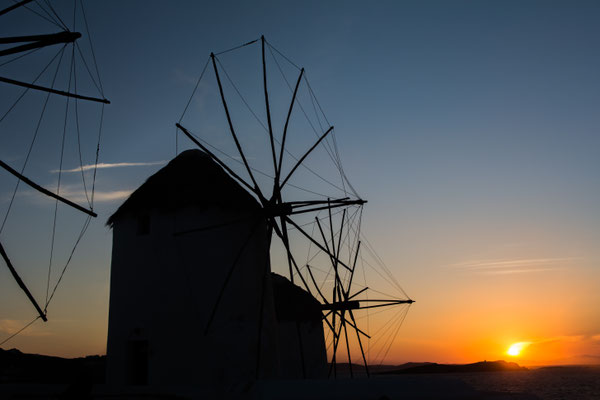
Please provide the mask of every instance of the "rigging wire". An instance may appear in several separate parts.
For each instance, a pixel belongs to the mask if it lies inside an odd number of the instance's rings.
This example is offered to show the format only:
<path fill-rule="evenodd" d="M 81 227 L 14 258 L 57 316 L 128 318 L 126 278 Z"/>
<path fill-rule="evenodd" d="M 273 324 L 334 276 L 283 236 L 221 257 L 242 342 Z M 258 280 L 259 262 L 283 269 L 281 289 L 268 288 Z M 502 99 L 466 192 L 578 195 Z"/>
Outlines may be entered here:
<path fill-rule="evenodd" d="M 56 12 L 49 1 L 47 0 L 43 0 L 52 12 L 61 25 L 63 26 L 64 30 L 69 31 L 68 27 L 67 26 Z M 44 8 L 40 6 L 37 0 L 35 0 L 36 4 L 42 8 Z M 76 2 L 73 3 L 76 4 Z"/>
<path fill-rule="evenodd" d="M 97 144 L 96 148 L 95 161 L 93 173 L 92 187 L 91 194 L 91 207 L 93 211 L 94 202 L 95 188 L 97 172 L 97 168 L 99 159 L 100 144 L 102 132 L 104 113 L 105 104 L 101 104 L 101 111 L 98 134 Z"/>
<path fill-rule="evenodd" d="M 301 70 L 301 69 L 298 65 L 293 62 L 275 47 L 269 42 L 265 39 L 265 41 L 268 45 L 268 46 L 274 50 L 294 67 L 299 70 Z"/>
<path fill-rule="evenodd" d="M 104 93 L 102 83 L 100 76 L 98 64 L 96 58 L 93 44 L 92 40 L 92 36 L 90 31 L 83 3 L 84 2 L 80 0 L 80 7 L 81 9 L 87 36 L 93 61 L 100 89 L 100 92 L 104 98 Z"/>
<path fill-rule="evenodd" d="M 310 246 L 313 242 L 309 240 L 309 251 L 307 256 L 307 260 L 306 264 L 311 262 L 319 255 L 325 252 L 317 247 L 316 253 L 310 258 Z M 306 226 L 312 223 L 313 227 L 311 236 L 314 240 L 314 229 L 317 225 L 315 221 L 310 222 L 299 226 Z M 353 206 L 347 206 L 331 214 L 333 218 L 333 216 L 343 212 L 343 210 Z M 317 267 L 310 266 L 311 269 L 314 269 L 323 273 L 327 272 Z M 333 265 L 330 265 L 325 280 L 326 280 L 331 272 Z M 341 234 L 341 229 L 334 232 L 334 238 Z M 345 238 L 341 244 L 341 248 L 347 243 Z M 318 220 L 322 221 L 329 218 L 328 216 Z M 291 231 L 297 228 L 294 227 L 292 227 L 287 230 Z M 307 265 L 300 267 L 300 270 L 306 267 Z M 325 283 L 323 283 L 319 290 L 321 290 Z M 354 210 L 355 215 L 359 210 Z M 329 244 L 330 240 L 329 239 L 325 241 Z M 297 271 L 293 274 L 297 276 Z M 349 236 L 346 234 L 346 238 Z M 355 207 L 361 207 L 359 206 L 354 206 Z"/>
<path fill-rule="evenodd" d="M 75 107 L 75 120 L 77 136 L 77 146 L 79 158 L 81 174 L 84 192 L 87 201 L 90 208 L 93 208 L 88 193 L 83 166 L 84 165 L 82 157 L 81 144 L 81 138 L 79 118 L 79 109 L 78 105 L 79 103 L 77 98 L 74 99 Z M 77 83 L 76 62 L 75 53 L 73 52 L 73 66 L 74 88 L 74 92 L 77 93 Z M 73 46 L 73 51 L 74 51 L 75 46 Z"/>
<path fill-rule="evenodd" d="M 35 142 L 38 135 L 41 123 L 51 94 L 49 91 L 46 96 L 42 111 L 38 120 L 35 131 L 24 162 L 20 172 L 23 174 L 28 162 Z M 10 213 L 17 192 L 21 181 L 19 178 L 16 183 L 6 212 L 4 216 L 2 224 L 0 227 L 0 233 L 2 233 Z M 51 88 L 53 88 L 56 80 L 66 45 L 65 45 L 50 62 L 38 76 L 34 81 L 35 82 L 60 53 L 61 56 L 57 65 L 51 85 Z M 19 98 L 17 102 L 24 96 L 28 89 L 26 89 Z M 16 103 L 10 108 L 12 109 L 16 104 Z M 1 118 L 0 122 L 2 122 Z"/>
<path fill-rule="evenodd" d="M 0 342 L 0 346 L 4 345 L 6 343 L 18 335 L 34 323 L 39 319 L 42 317 L 38 316 L 34 318 L 34 319 L 19 330 L 11 335 L 7 338 Z"/>
<path fill-rule="evenodd" d="M 66 101 L 63 131 L 61 145 L 60 159 L 58 171 L 58 178 L 56 195 L 60 195 L 60 191 L 62 175 L 65 143 L 69 110 L 70 98 L 67 96 Z M 54 215 L 52 229 L 50 253 L 48 271 L 48 275 L 46 291 L 46 303 L 47 305 L 51 274 L 54 251 L 58 210 L 58 200 L 55 201 Z M 68 91 L 70 91 L 71 87 L 75 54 L 73 45 L 71 53 L 71 61 L 68 85 Z"/>
<path fill-rule="evenodd" d="M 274 60 L 280 72 L 290 91 L 292 91 L 292 88 L 279 63 L 277 59 L 273 53 L 273 49 L 274 50 L 290 63 L 297 68 L 299 68 L 278 50 L 267 42 L 269 49 Z M 337 164 L 335 157 L 332 155 L 333 151 L 331 147 L 330 138 L 326 138 L 325 142 L 326 146 L 325 148 L 329 156 L 334 164 L 338 169 L 338 170 L 342 168 L 341 164 Z M 300 101 L 298 99 L 298 104 L 310 126 L 317 137 L 319 136 L 317 131 L 305 110 Z M 304 82 L 309 83 L 306 79 L 306 71 L 303 75 Z M 316 96 L 312 92 L 312 96 L 316 101 Z M 332 137 L 335 137 L 335 132 L 332 132 Z M 331 124 L 325 119 L 329 127 Z M 320 120 L 317 118 L 318 121 L 320 125 Z"/>
<path fill-rule="evenodd" d="M 33 53 L 40 50 L 42 48 L 40 47 L 39 47 L 19 55 L 5 62 L 0 64 L 0 68 L 1 67 L 10 63 Z"/>
<path fill-rule="evenodd" d="M 273 59 L 278 69 L 290 91 L 294 92 L 293 91 L 292 87 L 284 73 L 277 59 L 273 53 L 271 46 L 269 44 L 269 49 Z M 298 100 L 298 104 L 305 117 L 311 128 L 317 137 L 320 136 L 306 112 L 299 99 Z M 328 137 L 324 141 L 326 146 L 324 147 L 329 156 L 336 167 L 339 168 L 339 165 L 337 165 L 336 161 L 332 154 L 331 145 Z M 332 135 L 336 134 L 332 131 Z"/>
<path fill-rule="evenodd" d="M 389 338 L 387 335 L 388 331 L 393 330 L 395 323 L 399 321 L 401 317 L 402 311 L 401 307 L 394 315 L 393 317 L 388 319 L 385 324 L 381 326 L 378 330 L 371 334 L 372 337 L 375 338 L 370 346 L 370 347 L 377 348 L 377 344 L 383 340 L 383 345 L 373 359 L 378 360 L 382 350 L 385 348 Z"/>
<path fill-rule="evenodd" d="M 261 38 L 257 38 L 259 39 L 256 39 L 238 46 L 233 47 L 229 49 L 216 53 L 213 54 L 216 56 L 221 55 L 227 53 L 244 47 L 255 43 Z"/>
<path fill-rule="evenodd" d="M 91 80 L 96 88 L 101 95 L 102 93 L 102 97 L 105 97 L 104 96 L 100 87 L 88 66 L 88 65 L 81 49 L 78 43 L 74 42 L 76 47 L 78 51 L 78 53 L 86 69 Z"/>
<path fill-rule="evenodd" d="M 76 249 L 79 243 L 85 234 L 90 224 L 92 217 L 88 215 L 85 221 L 82 229 L 71 251 L 67 261 L 65 264 L 53 289 L 45 304 L 44 311 L 46 312 L 47 308 L 54 296 L 56 291 L 59 286 L 68 267 L 72 259 Z"/>
<path fill-rule="evenodd" d="M 216 147 L 211 144 L 194 133 L 190 132 L 197 140 L 201 141 L 205 144 L 226 157 L 239 164 L 243 165 L 242 161 L 233 156 L 232 156 Z M 329 196 L 321 193 L 315 192 L 305 188 L 288 183 L 287 185 L 306 192 L 326 198 Z M 274 177 L 264 172 L 253 167 L 250 167 L 250 169 L 267 178 L 274 179 Z"/>
<path fill-rule="evenodd" d="M 376 267 L 366 261 L 365 262 L 383 278 L 390 281 L 394 286 L 408 298 L 410 298 L 398 282 L 389 269 L 385 264 L 381 258 L 377 253 L 374 248 L 368 240 L 365 235 L 361 233 L 360 236 L 365 244 L 364 248 L 366 249 L 368 253 L 372 256 L 374 260 L 387 276 L 387 278 L 382 276 L 379 272 Z"/>
<path fill-rule="evenodd" d="M 38 16 L 56 26 L 61 29 L 66 29 L 62 26 L 49 15 L 47 11 L 40 6 L 36 0 L 36 3 L 40 9 L 41 9 L 51 17 L 49 18 L 47 17 L 34 10 L 27 5 L 22 5 L 22 7 L 37 15 Z M 11 0 L 14 2 L 12 3 L 16 3 L 19 1 L 15 0 Z"/>
<path fill-rule="evenodd" d="M 308 79 L 307 74 L 304 74 L 304 79 L 311 95 L 311 98 L 314 98 L 324 118 L 326 123 L 329 124 L 329 122 L 312 88 Z M 338 151 L 338 160 L 341 171 L 342 176 L 342 180 L 346 182 L 355 196 L 360 198 L 357 192 L 347 177 L 344 170 L 343 170 L 341 158 Z M 337 143 L 334 135 L 334 142 L 337 152 Z"/>
<path fill-rule="evenodd" d="M 410 305 L 409 306 L 403 307 L 403 313 L 395 332 L 389 343 L 389 344 L 381 360 L 380 365 L 381 366 L 386 358 L 392 345 L 393 344 L 406 317 L 407 316 Z"/>
<path fill-rule="evenodd" d="M 203 77 L 210 62 L 210 57 L 208 57 L 206 62 L 198 79 L 196 82 L 195 86 L 189 98 L 178 122 L 181 123 L 196 92 Z"/>
<path fill-rule="evenodd" d="M 55 55 L 47 64 L 31 83 L 31 85 L 35 84 L 40 77 L 60 54 L 62 60 L 62 55 L 61 55 L 65 48 L 66 48 L 67 44 L 66 44 L 60 49 L 59 49 Z M 8 109 L 3 115 L 0 119 L 0 124 L 4 120 L 9 113 L 10 113 L 23 97 L 29 90 L 31 88 L 27 87 L 22 92 L 17 99 Z"/>

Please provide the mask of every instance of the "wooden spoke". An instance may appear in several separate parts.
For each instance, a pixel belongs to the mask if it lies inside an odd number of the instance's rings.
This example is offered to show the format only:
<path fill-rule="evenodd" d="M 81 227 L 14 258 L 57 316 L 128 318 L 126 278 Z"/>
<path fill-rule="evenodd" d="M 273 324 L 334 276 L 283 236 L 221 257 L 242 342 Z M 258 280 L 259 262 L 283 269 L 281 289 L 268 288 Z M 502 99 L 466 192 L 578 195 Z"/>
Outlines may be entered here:
<path fill-rule="evenodd" d="M 254 188 L 232 170 L 206 147 L 199 142 L 187 129 L 180 124 L 176 123 L 177 128 L 179 128 L 186 136 L 206 153 L 218 164 L 228 172 L 228 173 L 252 192 L 258 195 L 258 194 Z"/>
<path fill-rule="evenodd" d="M 349 200 L 341 202 L 334 203 L 325 206 L 306 209 L 297 210 L 293 210 L 289 215 L 293 215 L 318 211 L 342 207 L 352 205 L 362 205 L 366 203 L 366 200 L 358 199 L 360 200 Z M 297 208 L 302 207 L 301 205 Z"/>
<path fill-rule="evenodd" d="M 368 377 L 370 376 L 369 371 L 368 365 L 363 347 L 361 338 L 359 333 L 360 331 L 357 327 L 356 321 L 353 314 L 351 310 L 348 311 L 354 325 L 355 330 L 361 353 L 367 376 Z"/>
<path fill-rule="evenodd" d="M 279 178 L 281 174 L 282 162 L 284 152 L 288 126 L 291 115 L 295 101 L 300 82 L 304 72 L 304 68 L 302 68 L 295 87 L 289 109 L 284 127 L 283 135 L 281 145 L 279 159 L 279 163 L 276 172 L 276 185 L 279 186 Z"/>
<path fill-rule="evenodd" d="M 25 5 L 29 3 L 34 0 L 23 0 L 21 1 L 16 3 L 0 11 L 0 16 L 5 14 L 13 10 Z"/>
<path fill-rule="evenodd" d="M 11 262 L 4 248 L 0 242 L 0 254 L 4 260 L 12 275 L 19 286 L 25 293 L 30 301 L 33 305 L 41 318 L 45 322 L 47 322 L 47 318 L 46 315 L 39 306 L 35 299 L 29 290 L 16 271 Z"/>
<path fill-rule="evenodd" d="M 18 178 L 23 182 L 42 193 L 72 207 L 93 217 L 97 217 L 96 213 L 75 203 L 44 188 L 29 179 L 18 172 L 12 168 L 7 164 L 0 160 L 0 166 Z"/>
<path fill-rule="evenodd" d="M 296 164 L 289 173 L 282 183 L 279 188 L 279 192 L 281 190 L 293 174 L 295 171 L 302 163 L 306 158 L 334 128 L 332 125 L 317 141 L 298 161 Z"/>
<path fill-rule="evenodd" d="M 69 43 L 75 41 L 81 37 L 81 33 L 73 32 L 63 31 L 56 33 L 52 34 L 32 35 L 22 36 L 4 37 L 0 37 L 0 44 L 16 43 L 29 42 L 42 42 L 50 44 L 65 43 Z"/>
<path fill-rule="evenodd" d="M 344 329 L 346 346 L 348 358 L 348 364 L 351 378 L 353 378 L 353 371 L 352 367 L 351 354 L 349 344 L 348 334 L 346 325 L 346 321 L 344 319 L 343 327 Z"/>
<path fill-rule="evenodd" d="M 255 188 L 254 192 L 256 192 L 262 202 L 264 198 L 256 181 L 242 149 L 234 129 L 225 97 L 217 67 L 214 53 L 211 53 L 211 58 L 217 81 L 222 101 L 231 133 L 239 153 L 245 166 L 248 173 L 253 183 Z"/>
<path fill-rule="evenodd" d="M 80 99 L 83 100 L 102 103 L 106 104 L 110 104 L 109 100 L 102 98 L 98 98 L 80 95 L 75 93 L 67 92 L 41 86 L 15 80 L 3 77 L 0 77 L 0 82 L 2 82 L 18 86 L 27 88 L 51 93 L 67 97 Z"/>
<path fill-rule="evenodd" d="M 290 273 L 290 280 L 293 284 L 293 273 L 292 266 L 294 267 L 308 293 L 312 295 L 312 293 L 306 281 L 301 273 L 297 264 L 294 258 L 289 245 L 289 238 L 287 237 L 286 230 L 285 221 L 282 221 L 282 230 L 275 224 L 272 225 L 277 235 L 282 241 L 287 252 L 288 258 L 288 265 Z"/>
<path fill-rule="evenodd" d="M 368 290 L 368 287 L 366 287 L 362 289 L 358 292 L 353 295 L 348 297 L 348 300 L 350 300 L 355 297 L 367 290 Z"/>
<path fill-rule="evenodd" d="M 321 291 L 318 284 L 317 283 L 312 272 L 310 265 L 306 264 L 306 267 L 308 271 L 312 281 L 318 293 L 322 299 L 325 304 L 329 304 L 326 298 Z"/>
<path fill-rule="evenodd" d="M 351 272 L 348 283 L 348 286 L 346 292 L 346 300 L 348 300 L 352 282 L 356 266 L 358 256 L 360 248 L 361 243 L 360 239 L 358 242 L 353 264 Z"/>
<path fill-rule="evenodd" d="M 286 221 L 292 225 L 300 232 L 309 240 L 314 244 L 321 250 L 328 254 L 331 258 L 332 256 L 331 252 L 317 241 L 314 239 L 298 225 L 292 220 L 288 217 L 284 217 Z M 340 260 L 338 260 L 338 263 L 348 270 L 351 271 L 351 269 L 344 263 Z"/>
<path fill-rule="evenodd" d="M 277 161 L 273 133 L 272 125 L 268 92 L 267 80 L 267 76 L 265 54 L 265 40 L 264 35 L 261 38 L 262 57 L 263 75 L 263 81 L 265 102 L 267 118 L 269 135 L 274 169 L 274 173 L 277 175 L 278 170 L 277 167 Z"/>

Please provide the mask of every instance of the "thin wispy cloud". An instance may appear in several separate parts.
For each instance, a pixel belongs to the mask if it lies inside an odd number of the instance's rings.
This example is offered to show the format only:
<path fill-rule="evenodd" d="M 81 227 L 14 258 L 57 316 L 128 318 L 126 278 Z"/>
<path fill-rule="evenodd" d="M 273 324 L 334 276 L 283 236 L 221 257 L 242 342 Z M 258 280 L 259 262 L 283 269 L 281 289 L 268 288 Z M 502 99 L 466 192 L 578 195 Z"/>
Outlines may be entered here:
<path fill-rule="evenodd" d="M 134 190 L 99 191 L 97 189 L 94 194 L 94 203 L 103 202 L 110 202 L 114 201 L 123 200 L 129 197 Z M 70 200 L 75 202 L 79 204 L 83 204 L 87 203 L 87 199 L 85 191 L 81 190 L 72 190 L 68 191 L 64 191 L 60 194 L 62 195 Z M 92 195 L 88 191 L 88 196 Z"/>
<path fill-rule="evenodd" d="M 123 200 L 129 197 L 134 190 L 132 189 L 128 189 L 124 190 L 119 190 L 107 191 L 95 190 L 94 195 L 94 203 L 105 203 L 115 201 Z M 78 204 L 85 206 L 88 204 L 88 199 L 91 195 L 91 191 L 87 190 L 87 197 L 85 190 L 71 187 L 65 185 L 61 187 L 60 195 L 65 198 Z M 48 200 L 55 201 L 52 199 L 33 190 L 26 190 L 19 192 L 19 196 L 23 196 L 28 199 L 37 203 Z"/>
<path fill-rule="evenodd" d="M 93 170 L 94 168 L 103 169 L 112 168 L 131 167 L 148 166 L 161 165 L 166 164 L 167 161 L 161 160 L 163 161 L 145 162 L 132 162 L 110 163 L 98 163 L 97 166 L 94 164 L 83 165 L 83 166 L 71 169 L 61 170 L 56 169 L 49 172 L 56 173 L 61 172 L 66 173 L 70 173 Z"/>
<path fill-rule="evenodd" d="M 16 333 L 29 323 L 30 321 L 21 320 L 5 319 L 0 319 L 0 334 L 8 336 Z M 34 324 L 33 324 L 19 334 L 20 336 L 31 337 L 37 337 L 48 336 L 52 334 L 47 331 L 43 331 L 38 327 Z M 4 339 L 2 336 L 0 339 Z"/>
<path fill-rule="evenodd" d="M 492 275 L 500 275 L 515 274 L 530 273 L 561 270 L 565 268 L 556 267 L 558 268 L 531 268 L 515 269 L 497 270 L 477 271 L 483 274 Z"/>
<path fill-rule="evenodd" d="M 480 274 L 495 275 L 504 275 L 513 274 L 532 273 L 561 270 L 565 269 L 566 265 L 579 258 L 571 257 L 558 257 L 556 258 L 540 258 L 518 259 L 498 259 L 476 260 L 469 261 L 450 265 L 450 267 Z"/>

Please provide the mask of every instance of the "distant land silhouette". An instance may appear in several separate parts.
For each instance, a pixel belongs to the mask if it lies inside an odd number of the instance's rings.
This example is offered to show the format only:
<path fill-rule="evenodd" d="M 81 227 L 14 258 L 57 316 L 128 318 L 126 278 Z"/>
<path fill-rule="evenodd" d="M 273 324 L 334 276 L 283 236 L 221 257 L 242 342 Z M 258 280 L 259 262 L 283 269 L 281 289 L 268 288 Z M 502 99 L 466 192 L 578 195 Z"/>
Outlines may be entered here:
<path fill-rule="evenodd" d="M 85 381 L 94 384 L 101 384 L 105 382 L 106 357 L 97 355 L 71 359 L 44 355 L 23 353 L 16 349 L 6 350 L 0 349 L 0 383 L 71 383 Z M 460 373 L 510 371 L 527 371 L 528 369 L 513 362 L 499 361 L 486 361 L 468 364 L 442 364 L 425 362 L 421 363 L 411 362 L 399 365 L 386 365 L 376 366 L 372 368 L 374 374 L 386 375 L 403 374 Z M 349 369 L 349 365 L 345 363 L 337 363 L 338 371 L 343 372 Z M 361 371 L 362 365 L 352 364 L 354 371 Z"/>
<path fill-rule="evenodd" d="M 105 379 L 105 361 L 106 357 L 97 355 L 71 359 L 44 355 L 23 353 L 17 349 L 4 350 L 0 348 L 0 383 L 51 383 L 78 384 L 85 383 L 90 385 L 104 383 Z"/>
<path fill-rule="evenodd" d="M 461 373 L 484 372 L 513 371 L 527 371 L 528 368 L 519 366 L 516 362 L 509 362 L 502 360 L 498 360 L 496 361 L 485 361 L 468 364 L 448 364 L 426 363 L 421 364 L 415 363 L 407 363 L 395 369 L 378 372 L 381 374 L 393 374 L 444 373 Z"/>

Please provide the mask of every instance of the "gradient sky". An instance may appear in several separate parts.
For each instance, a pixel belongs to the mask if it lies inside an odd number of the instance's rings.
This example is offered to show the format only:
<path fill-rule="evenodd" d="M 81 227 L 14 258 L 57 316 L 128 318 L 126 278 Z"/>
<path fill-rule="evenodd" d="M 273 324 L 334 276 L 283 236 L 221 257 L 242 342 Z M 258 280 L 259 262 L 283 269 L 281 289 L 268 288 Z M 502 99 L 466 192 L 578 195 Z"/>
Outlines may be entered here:
<path fill-rule="evenodd" d="M 410 296 L 416 300 L 385 362 L 425 361 L 462 362 L 510 358 L 505 352 L 512 343 L 529 342 L 517 361 L 524 364 L 600 362 L 600 139 L 600 25 L 600 7 L 597 2 L 511 1 L 483 2 L 474 1 L 366 2 L 199 2 L 117 1 L 86 4 L 105 94 L 113 103 L 106 108 L 100 162 L 151 164 L 98 170 L 96 207 L 100 217 L 93 221 L 49 310 L 50 323 L 39 322 L 3 347 L 70 357 L 106 352 L 111 239 L 111 231 L 103 224 L 128 194 L 175 155 L 174 129 L 208 54 L 258 38 L 261 34 L 307 70 L 313 88 L 333 125 L 348 177 L 367 203 L 362 228 Z M 6 248 L 33 258 L 40 266 L 20 267 L 24 280 L 44 299 L 49 246 L 34 244 L 48 236 L 49 206 L 24 194 L 1 237 Z M 5 267 L 0 264 L 0 341 L 36 316 Z M 12 133 L 10 121 L 0 126 L 0 158 L 19 166 L 24 156 L 22 140 Z M 0 35 L 28 28 L 37 20 L 24 13 L 1 17 Z M 15 180 L 0 171 L 0 210 L 4 216 Z M 38 179 L 48 186 L 57 177 L 42 167 Z M 50 163 L 48 152 L 39 149 L 37 158 Z M 59 239 L 74 232 L 59 228 Z M 37 219 L 37 209 L 46 211 L 45 219 Z"/>

